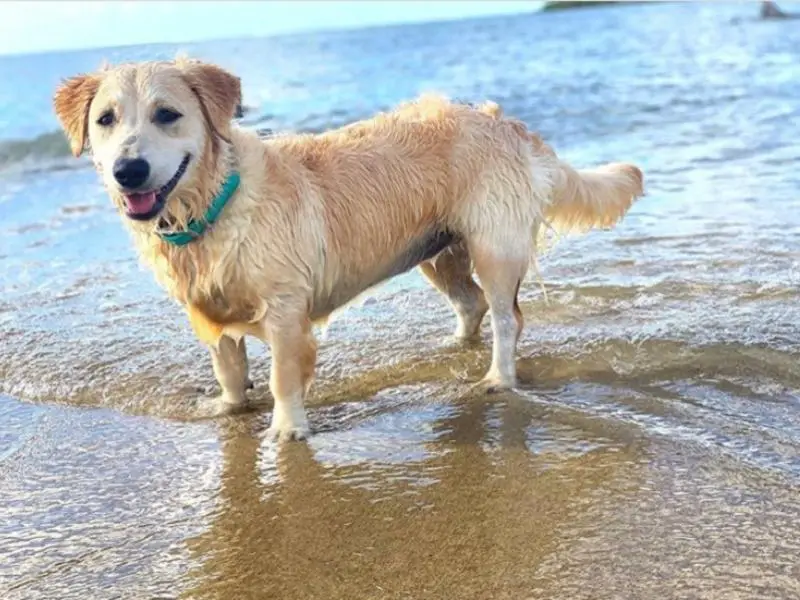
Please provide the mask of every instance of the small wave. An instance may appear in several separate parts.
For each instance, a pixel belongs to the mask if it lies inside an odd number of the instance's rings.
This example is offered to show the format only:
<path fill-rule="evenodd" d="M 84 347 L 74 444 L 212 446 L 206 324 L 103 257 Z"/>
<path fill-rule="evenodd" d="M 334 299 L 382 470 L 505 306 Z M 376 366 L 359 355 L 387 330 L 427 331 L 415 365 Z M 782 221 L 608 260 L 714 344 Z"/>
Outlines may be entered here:
<path fill-rule="evenodd" d="M 85 168 L 92 163 L 84 156 L 78 161 L 72 155 L 66 138 L 60 130 L 43 134 L 32 139 L 0 141 L 0 174 L 32 174 Z"/>
<path fill-rule="evenodd" d="M 51 132 L 40 135 L 32 139 L 22 140 L 12 140 L 0 142 L 0 166 L 13 163 L 20 163 L 32 158 L 49 159 L 64 157 L 70 155 L 70 149 L 66 138 L 60 130 Z"/>

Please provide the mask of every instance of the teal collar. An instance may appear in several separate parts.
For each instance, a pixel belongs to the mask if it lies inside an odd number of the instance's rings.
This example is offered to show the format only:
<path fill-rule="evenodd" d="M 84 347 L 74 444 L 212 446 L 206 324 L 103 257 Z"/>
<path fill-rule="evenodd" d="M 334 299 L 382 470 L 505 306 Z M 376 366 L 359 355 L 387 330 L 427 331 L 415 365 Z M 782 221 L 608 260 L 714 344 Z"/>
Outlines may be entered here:
<path fill-rule="evenodd" d="M 185 246 L 201 236 L 206 231 L 209 226 L 213 225 L 228 202 L 238 188 L 240 183 L 240 174 L 234 170 L 224 182 L 221 190 L 212 201 L 207 210 L 202 220 L 190 220 L 185 231 L 171 231 L 173 232 L 160 231 L 156 234 L 164 241 L 176 246 Z"/>

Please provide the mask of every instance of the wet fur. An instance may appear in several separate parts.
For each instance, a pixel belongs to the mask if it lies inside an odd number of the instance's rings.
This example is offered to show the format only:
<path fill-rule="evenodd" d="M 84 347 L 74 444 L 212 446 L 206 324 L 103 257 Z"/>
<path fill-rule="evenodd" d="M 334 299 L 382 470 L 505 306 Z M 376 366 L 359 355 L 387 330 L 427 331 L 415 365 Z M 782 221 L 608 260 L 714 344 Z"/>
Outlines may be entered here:
<path fill-rule="evenodd" d="M 123 152 L 148 152 L 159 165 L 176 163 L 179 147 L 201 148 L 190 169 L 167 201 L 162 217 L 146 224 L 125 219 L 139 253 L 169 294 L 185 307 L 198 338 L 209 346 L 215 373 L 222 388 L 220 411 L 243 407 L 249 378 L 243 336 L 252 335 L 271 344 L 273 361 L 270 385 L 275 401 L 271 433 L 283 437 L 302 437 L 309 432 L 303 405 L 313 378 L 316 347 L 311 327 L 377 284 L 416 266 L 449 301 L 458 316 L 457 337 L 474 337 L 487 310 L 492 312 L 493 356 L 485 384 L 508 388 L 516 383 L 514 355 L 523 320 L 515 297 L 535 250 L 535 239 L 545 223 L 564 232 L 614 225 L 643 192 L 641 170 L 630 164 L 615 164 L 581 172 L 566 164 L 520 121 L 506 117 L 494 102 L 472 107 L 429 95 L 372 118 L 324 134 L 280 136 L 265 140 L 230 123 L 241 97 L 238 78 L 213 65 L 178 58 L 175 62 L 129 64 L 66 80 L 56 93 L 55 108 L 76 155 L 88 145 L 113 201 L 122 209 L 123 198 L 107 175 L 109 160 Z M 149 97 L 163 92 L 182 107 L 182 125 L 169 135 L 131 118 L 117 138 L 95 128 L 92 120 L 102 103 L 118 102 L 145 107 Z M 232 166 L 241 172 L 242 184 L 211 231 L 186 247 L 169 246 L 154 233 L 160 221 L 182 226 L 191 218 L 201 217 Z M 123 149 L 120 140 L 134 135 L 137 143 Z"/>

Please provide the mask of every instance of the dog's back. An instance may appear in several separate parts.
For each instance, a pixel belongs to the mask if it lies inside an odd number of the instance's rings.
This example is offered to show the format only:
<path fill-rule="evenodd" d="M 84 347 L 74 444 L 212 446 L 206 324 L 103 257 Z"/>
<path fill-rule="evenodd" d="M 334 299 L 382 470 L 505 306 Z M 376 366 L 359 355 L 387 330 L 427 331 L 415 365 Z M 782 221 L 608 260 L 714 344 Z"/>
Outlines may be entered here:
<path fill-rule="evenodd" d="M 548 192 L 549 178 L 532 178 L 536 158 L 524 128 L 520 130 L 517 122 L 500 119 L 498 105 L 485 105 L 475 108 L 434 96 L 426 96 L 393 110 L 333 131 L 317 135 L 271 139 L 266 143 L 282 155 L 294 158 L 296 180 L 311 182 L 327 232 L 324 253 L 326 263 L 319 275 L 318 312 L 325 313 L 370 286 L 405 271 L 436 255 L 451 242 L 472 235 L 483 228 L 501 226 L 504 218 L 501 207 L 506 205 L 509 218 L 524 211 L 528 237 Z M 540 187 L 538 201 L 532 190 Z M 543 162 L 555 164 L 548 156 Z"/>

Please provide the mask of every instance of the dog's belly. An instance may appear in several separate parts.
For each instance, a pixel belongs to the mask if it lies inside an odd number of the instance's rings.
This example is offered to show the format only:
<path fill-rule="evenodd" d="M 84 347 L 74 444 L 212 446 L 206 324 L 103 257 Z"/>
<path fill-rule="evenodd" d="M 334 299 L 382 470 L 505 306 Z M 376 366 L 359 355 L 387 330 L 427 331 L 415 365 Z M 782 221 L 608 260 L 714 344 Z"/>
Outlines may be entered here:
<path fill-rule="evenodd" d="M 429 234 L 416 239 L 390 260 L 377 265 L 367 266 L 366 271 L 335 281 L 329 292 L 315 298 L 310 317 L 312 321 L 323 322 L 335 311 L 352 302 L 356 297 L 386 281 L 410 270 L 422 263 L 433 258 L 459 239 L 450 231 L 432 230 Z M 215 345 L 223 335 L 239 338 L 244 335 L 253 335 L 260 338 L 264 337 L 262 329 L 256 321 L 259 316 L 259 302 L 250 302 L 238 295 L 235 302 L 218 292 L 194 297 L 186 306 L 191 325 L 198 339 L 206 344 Z"/>
<path fill-rule="evenodd" d="M 333 312 L 352 302 L 355 298 L 374 287 L 414 268 L 420 264 L 433 258 L 458 240 L 457 235 L 450 231 L 433 230 L 426 235 L 416 239 L 390 261 L 378 265 L 367 274 L 361 273 L 335 282 L 329 292 L 323 296 L 316 297 L 313 306 L 311 316 L 312 321 L 324 321 Z"/>

